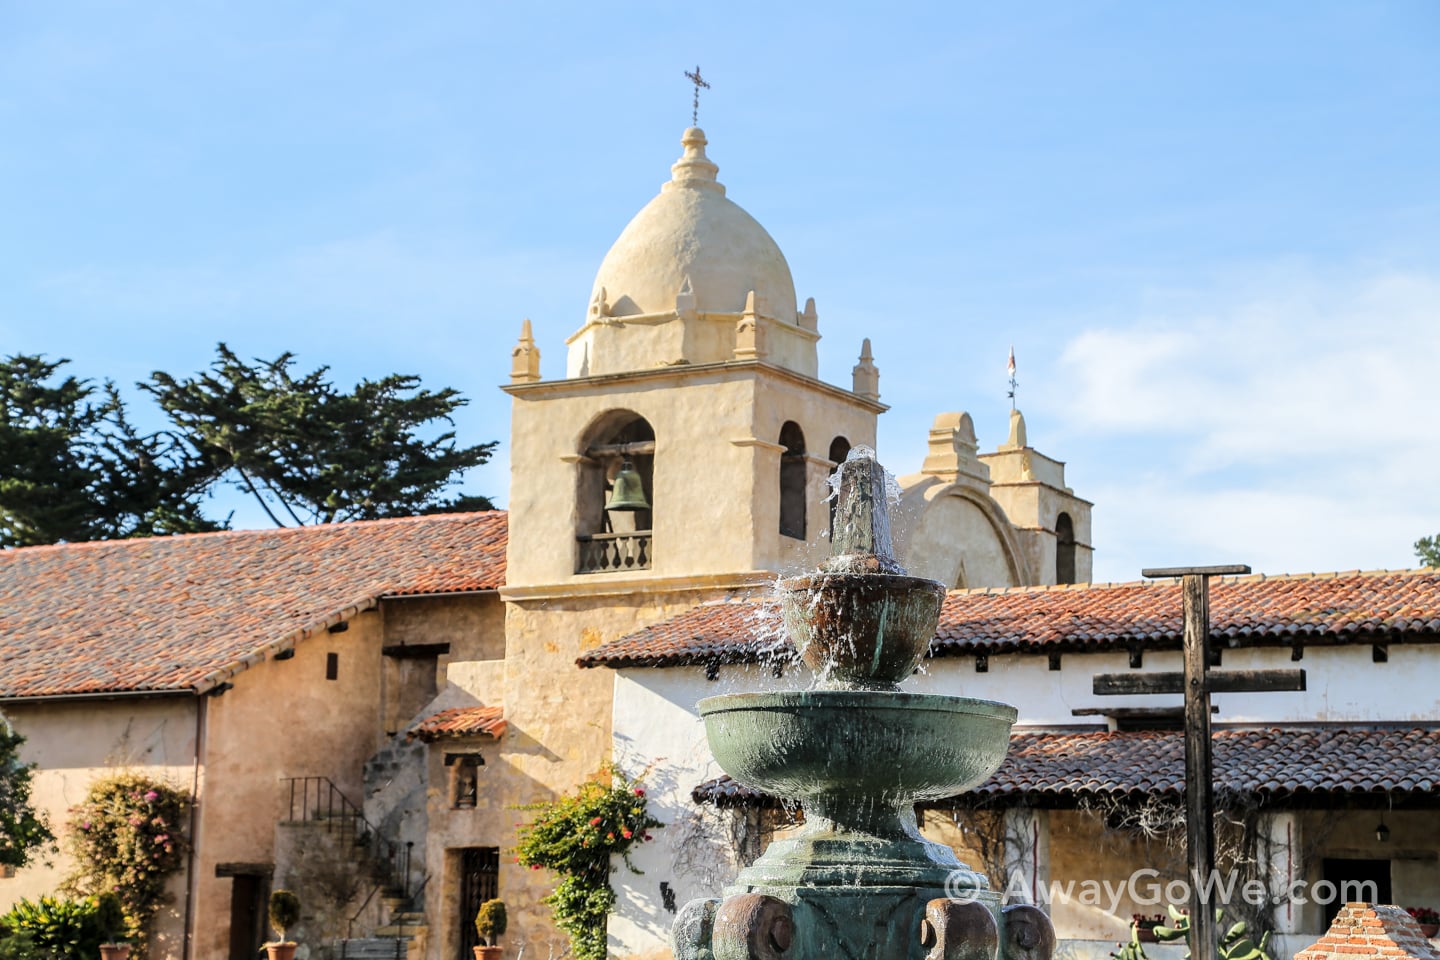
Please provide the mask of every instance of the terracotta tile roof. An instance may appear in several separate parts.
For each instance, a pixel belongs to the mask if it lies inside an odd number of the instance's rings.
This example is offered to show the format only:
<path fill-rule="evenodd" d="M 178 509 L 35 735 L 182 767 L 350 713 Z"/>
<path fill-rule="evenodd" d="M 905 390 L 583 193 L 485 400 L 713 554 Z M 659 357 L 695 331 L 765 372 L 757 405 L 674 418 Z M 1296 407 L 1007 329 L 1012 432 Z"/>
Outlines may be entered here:
<path fill-rule="evenodd" d="M 1181 597 L 1176 581 L 956 591 L 946 597 L 931 655 L 1073 652 L 1091 652 L 1119 648 L 1178 648 L 1181 641 Z M 1218 578 L 1211 583 L 1212 633 L 1230 646 L 1365 642 L 1435 641 L 1440 638 L 1440 571 L 1353 572 L 1319 575 Z M 740 601 L 703 605 L 588 652 L 578 663 L 586 667 L 671 666 L 698 663 L 757 661 L 767 654 L 790 654 L 788 640 L 776 640 L 766 602 Z"/>
<path fill-rule="evenodd" d="M 507 727 L 501 707 L 463 707 L 443 710 L 414 725 L 407 733 L 407 738 L 431 742 L 444 738 L 488 736 L 498 739 L 504 735 Z"/>
<path fill-rule="evenodd" d="M 499 588 L 504 581 L 507 517 L 499 511 L 287 528 L 0 550 L 0 699 L 147 691 L 203 691 L 296 641 L 377 604 L 379 597 Z"/>
<path fill-rule="evenodd" d="M 1214 735 L 1214 766 L 1217 788 L 1272 801 L 1299 801 L 1334 794 L 1368 794 L 1395 799 L 1408 795 L 1433 797 L 1440 788 L 1440 728 L 1402 729 L 1307 728 L 1217 730 Z M 972 792 L 972 797 L 1035 804 L 1072 802 L 1083 797 L 1161 796 L 1184 800 L 1184 742 L 1180 732 L 1024 732 L 1013 734 L 1008 755 L 996 773 Z M 692 795 L 697 802 L 715 802 L 721 806 L 774 801 L 726 776 L 697 785 Z"/>

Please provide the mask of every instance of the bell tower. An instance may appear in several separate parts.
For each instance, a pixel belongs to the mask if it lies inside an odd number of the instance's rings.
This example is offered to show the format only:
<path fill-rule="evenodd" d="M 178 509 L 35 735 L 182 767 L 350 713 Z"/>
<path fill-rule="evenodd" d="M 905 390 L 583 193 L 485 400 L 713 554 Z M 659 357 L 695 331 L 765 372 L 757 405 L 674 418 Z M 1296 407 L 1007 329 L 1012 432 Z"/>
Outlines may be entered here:
<path fill-rule="evenodd" d="M 660 191 L 626 226 L 600 266 L 580 328 L 568 338 L 565 377 L 545 380 L 528 323 L 513 354 L 516 373 L 504 389 L 513 397 L 508 595 L 619 592 L 641 585 L 649 592 L 726 590 L 745 586 L 801 563 L 828 516 L 822 504 L 835 452 L 875 441 L 879 375 L 866 342 L 852 390 L 817 380 L 818 313 L 812 298 L 799 310 L 789 267 L 777 243 L 757 221 L 725 195 L 703 131 L 691 126 L 681 137 L 683 152 Z"/>

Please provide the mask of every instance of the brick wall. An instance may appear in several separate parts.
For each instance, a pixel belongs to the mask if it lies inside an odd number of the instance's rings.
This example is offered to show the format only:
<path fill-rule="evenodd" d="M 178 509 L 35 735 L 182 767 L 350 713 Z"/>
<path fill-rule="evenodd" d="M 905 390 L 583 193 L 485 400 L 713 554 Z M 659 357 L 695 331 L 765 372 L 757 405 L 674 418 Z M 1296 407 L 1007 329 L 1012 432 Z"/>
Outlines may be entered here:
<path fill-rule="evenodd" d="M 1294 960 L 1363 960 L 1367 958 L 1384 958 L 1388 960 L 1440 960 L 1440 955 L 1423 936 L 1418 925 L 1402 907 L 1355 902 L 1344 905 L 1325 935 L 1310 947 L 1296 954 Z"/>

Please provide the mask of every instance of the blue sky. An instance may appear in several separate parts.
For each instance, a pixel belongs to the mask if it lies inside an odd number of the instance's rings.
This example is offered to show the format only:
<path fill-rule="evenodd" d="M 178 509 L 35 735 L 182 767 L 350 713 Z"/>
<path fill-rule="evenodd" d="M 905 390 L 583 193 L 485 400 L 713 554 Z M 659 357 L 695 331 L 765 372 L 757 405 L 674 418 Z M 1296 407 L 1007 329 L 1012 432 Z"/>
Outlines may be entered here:
<path fill-rule="evenodd" d="M 297 351 L 302 365 L 330 364 L 342 383 L 401 370 L 472 398 L 457 424 L 463 441 L 506 439 L 508 353 L 523 317 L 533 318 L 547 376 L 563 372 L 563 339 L 581 323 L 594 273 L 611 241 L 666 177 L 691 105 L 683 70 L 699 62 L 713 83 L 700 112 L 729 195 L 762 221 L 787 253 L 800 297 L 817 297 L 823 377 L 846 385 L 862 337 L 871 336 L 882 375 L 881 457 L 899 474 L 918 467 L 933 414 L 969 409 L 985 449 L 1005 438 L 1005 352 L 1014 343 L 1032 444 L 1068 463 L 1072 488 L 1095 503 L 1096 578 L 1133 579 L 1142 565 L 1246 561 L 1269 573 L 1412 565 L 1411 541 L 1439 528 L 1440 437 L 1432 381 L 1440 367 L 1440 5 L 1432 3 L 1083 3 L 886 5 L 349 3 L 0 4 L 0 350 L 71 357 L 73 373 L 130 383 L 159 368 L 179 375 L 205 366 L 218 339 L 251 357 Z M 505 500 L 509 480 L 504 448 L 466 487 Z M 242 506 L 237 523 L 264 521 Z"/>

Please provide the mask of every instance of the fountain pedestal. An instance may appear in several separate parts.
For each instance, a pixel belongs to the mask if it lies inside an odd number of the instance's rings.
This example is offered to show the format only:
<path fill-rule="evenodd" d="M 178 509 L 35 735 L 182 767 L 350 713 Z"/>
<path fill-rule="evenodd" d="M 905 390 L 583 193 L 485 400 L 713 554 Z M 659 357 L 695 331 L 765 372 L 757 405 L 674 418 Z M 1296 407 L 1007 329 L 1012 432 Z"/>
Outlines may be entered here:
<path fill-rule="evenodd" d="M 984 877 L 960 862 L 949 848 L 920 836 L 913 808 L 917 802 L 951 797 L 984 781 L 1003 761 L 1016 711 L 1007 704 L 970 698 L 902 693 L 897 684 L 912 674 L 934 634 L 945 589 L 936 582 L 906 576 L 891 554 L 884 472 L 872 456 L 854 454 L 842 467 L 830 559 L 816 575 L 781 582 L 783 618 L 801 657 L 816 671 L 819 690 L 707 697 L 698 704 L 715 760 L 738 782 L 803 805 L 807 820 L 795 836 L 776 841 L 724 891 L 725 898 L 691 901 L 678 916 L 671 936 L 675 960 L 947 960 L 1048 960 L 1055 940 L 1047 917 L 1034 906 L 1005 907 Z"/>

